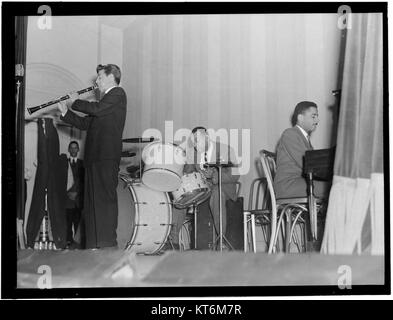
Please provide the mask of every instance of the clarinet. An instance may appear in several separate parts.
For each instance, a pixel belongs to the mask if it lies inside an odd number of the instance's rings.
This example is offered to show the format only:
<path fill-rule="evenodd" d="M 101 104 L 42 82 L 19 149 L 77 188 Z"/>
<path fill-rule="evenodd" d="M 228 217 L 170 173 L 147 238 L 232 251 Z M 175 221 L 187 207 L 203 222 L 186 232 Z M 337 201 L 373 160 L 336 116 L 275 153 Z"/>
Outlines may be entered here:
<path fill-rule="evenodd" d="M 53 100 L 37 106 L 28 108 L 27 109 L 30 115 L 37 111 L 47 107 L 54 104 L 58 103 L 58 102 L 66 100 L 70 98 L 69 95 L 65 95 L 55 100 Z M 79 94 L 79 95 L 93 90 L 97 88 L 99 86 L 95 85 L 81 90 L 76 92 Z"/>

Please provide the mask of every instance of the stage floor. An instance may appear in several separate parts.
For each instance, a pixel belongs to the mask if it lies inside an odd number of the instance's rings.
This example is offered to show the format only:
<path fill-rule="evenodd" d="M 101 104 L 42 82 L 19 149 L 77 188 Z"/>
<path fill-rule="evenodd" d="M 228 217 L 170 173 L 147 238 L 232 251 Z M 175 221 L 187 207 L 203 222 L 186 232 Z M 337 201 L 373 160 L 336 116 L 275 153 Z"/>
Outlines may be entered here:
<path fill-rule="evenodd" d="M 344 274 L 351 276 L 351 285 L 383 285 L 385 280 L 384 263 L 384 256 L 357 256 L 309 254 L 286 254 L 269 255 L 262 253 L 245 253 L 241 251 L 226 251 L 222 252 L 189 250 L 181 252 L 175 251 L 168 251 L 161 255 L 153 256 L 146 256 L 120 250 L 75 250 L 53 251 L 36 251 L 30 249 L 18 251 L 17 276 L 17 288 L 38 288 L 42 280 L 43 275 L 51 276 L 51 288 L 118 287 L 208 286 L 322 286 L 331 285 L 336 286 Z"/>

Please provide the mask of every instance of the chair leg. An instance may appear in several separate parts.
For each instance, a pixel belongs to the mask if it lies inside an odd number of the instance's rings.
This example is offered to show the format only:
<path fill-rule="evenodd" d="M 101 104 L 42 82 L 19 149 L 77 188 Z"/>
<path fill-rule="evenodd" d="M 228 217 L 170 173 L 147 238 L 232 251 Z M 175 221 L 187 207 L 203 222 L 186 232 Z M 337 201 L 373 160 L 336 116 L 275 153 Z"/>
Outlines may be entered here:
<path fill-rule="evenodd" d="M 285 223 L 284 219 L 282 220 L 281 221 L 281 236 L 283 247 L 285 247 Z M 282 251 L 280 245 L 279 247 L 279 243 L 278 241 L 279 251 Z"/>
<path fill-rule="evenodd" d="M 281 212 L 277 221 L 277 225 L 276 230 L 272 230 L 273 233 L 274 231 L 274 238 L 272 246 L 272 252 L 276 253 L 277 251 L 277 247 L 279 247 L 279 243 L 278 236 L 281 230 L 283 239 L 284 237 L 284 229 L 283 212 Z"/>
<path fill-rule="evenodd" d="M 285 212 L 286 218 L 286 225 L 285 244 L 285 252 L 288 253 L 290 252 L 290 248 L 291 238 L 292 234 L 291 233 L 292 212 L 292 210 L 290 209 Z"/>
<path fill-rule="evenodd" d="M 244 252 L 247 252 L 248 246 L 248 212 L 243 212 L 243 230 L 244 240 L 243 238 L 244 244 Z"/>
<path fill-rule="evenodd" d="M 266 227 L 266 226 L 262 221 L 261 226 L 261 228 L 265 243 L 268 245 L 268 237 Z"/>
<path fill-rule="evenodd" d="M 302 249 L 301 251 L 301 243 L 300 243 L 296 227 L 296 226 L 300 227 L 299 228 L 301 232 L 301 226 L 299 224 L 295 225 L 295 226 L 293 230 L 293 234 L 294 242 L 297 248 L 299 253 L 301 253 Z"/>
<path fill-rule="evenodd" d="M 255 226 L 255 215 L 253 214 L 251 214 L 251 228 L 252 240 L 253 252 L 256 253 L 256 243 Z"/>

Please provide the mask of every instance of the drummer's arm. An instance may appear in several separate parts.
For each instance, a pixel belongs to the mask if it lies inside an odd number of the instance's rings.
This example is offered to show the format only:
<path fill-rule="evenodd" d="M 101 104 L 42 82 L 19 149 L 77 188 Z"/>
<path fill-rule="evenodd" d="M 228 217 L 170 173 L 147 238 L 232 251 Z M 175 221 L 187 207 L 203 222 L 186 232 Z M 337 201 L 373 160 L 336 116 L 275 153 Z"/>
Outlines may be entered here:
<path fill-rule="evenodd" d="M 183 169 L 183 173 L 186 174 L 187 174 L 197 171 L 196 166 L 193 164 L 185 164 Z"/>

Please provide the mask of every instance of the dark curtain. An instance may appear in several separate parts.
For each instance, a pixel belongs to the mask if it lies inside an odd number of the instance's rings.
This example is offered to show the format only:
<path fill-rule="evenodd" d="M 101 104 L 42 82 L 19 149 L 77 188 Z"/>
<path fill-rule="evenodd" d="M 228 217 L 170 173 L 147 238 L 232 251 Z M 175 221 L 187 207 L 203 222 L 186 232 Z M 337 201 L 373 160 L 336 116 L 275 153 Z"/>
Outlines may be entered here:
<path fill-rule="evenodd" d="M 15 135 L 16 139 L 15 143 L 16 149 L 16 195 L 17 209 L 16 213 L 17 217 L 17 230 L 19 246 L 23 249 L 25 246 L 25 242 L 23 228 L 23 221 L 25 212 L 26 192 L 26 182 L 24 178 L 24 116 L 25 94 L 25 84 L 22 78 L 18 89 L 17 83 L 15 80 L 15 92 L 18 96 L 15 115 Z M 26 64 L 26 48 L 27 28 L 28 20 L 26 16 L 15 17 L 15 65 L 20 64 L 25 68 Z"/>
<path fill-rule="evenodd" d="M 17 203 L 18 203 L 17 210 L 17 217 L 20 219 L 24 219 L 25 195 L 24 166 L 24 114 L 25 92 L 25 84 L 22 80 L 19 89 L 19 101 L 15 118 L 16 128 L 17 168 L 17 196 L 18 194 Z M 27 17 L 15 17 L 15 64 L 22 64 L 25 69 L 26 61 L 26 57 Z"/>
<path fill-rule="evenodd" d="M 39 119 L 38 120 L 37 172 L 35 178 L 32 200 L 28 218 L 26 231 L 27 237 L 27 243 L 29 247 L 34 247 L 34 242 L 39 231 L 45 211 L 45 194 L 47 194 L 47 209 L 49 216 L 53 239 L 57 248 L 64 248 L 66 244 L 66 186 L 68 165 L 66 155 L 59 155 L 59 140 L 57 131 L 53 124 L 53 120 L 49 118 Z"/>
<path fill-rule="evenodd" d="M 321 252 L 336 254 L 347 254 L 369 252 L 373 254 L 383 254 L 384 238 L 384 205 L 383 132 L 383 67 L 383 39 L 382 13 L 370 13 L 366 14 L 352 14 L 352 28 L 348 29 L 346 42 L 341 99 L 333 184 L 330 194 L 325 233 Z"/>

